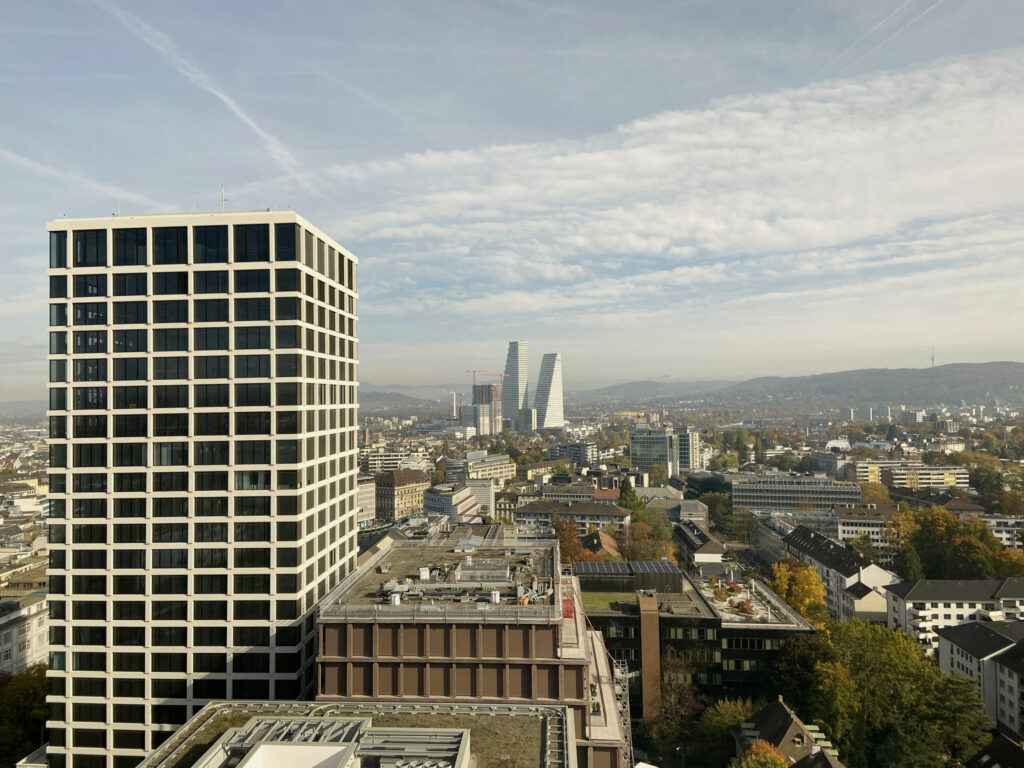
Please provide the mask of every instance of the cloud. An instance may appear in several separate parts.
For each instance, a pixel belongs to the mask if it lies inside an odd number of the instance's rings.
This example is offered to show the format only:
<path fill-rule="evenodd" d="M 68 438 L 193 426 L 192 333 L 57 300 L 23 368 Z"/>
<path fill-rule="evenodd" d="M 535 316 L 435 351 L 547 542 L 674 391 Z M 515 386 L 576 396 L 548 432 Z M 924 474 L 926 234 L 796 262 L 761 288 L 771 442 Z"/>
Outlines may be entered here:
<path fill-rule="evenodd" d="M 759 328 L 763 313 L 785 327 L 784 311 L 802 303 L 827 316 L 814 336 L 840 338 L 841 317 L 860 323 L 861 304 L 885 305 L 905 323 L 914 324 L 914 313 L 935 323 L 931 331 L 963 345 L 981 333 L 999 337 L 1013 357 L 1012 320 L 995 332 L 958 317 L 975 296 L 1002 303 L 1018 322 L 1018 244 L 1024 237 L 1021 188 L 1024 166 L 1017 126 L 1024 124 L 1024 51 L 1017 49 L 986 56 L 957 58 L 929 67 L 719 100 L 700 110 L 659 113 L 584 139 L 495 146 L 454 152 L 424 152 L 380 161 L 338 164 L 323 170 L 324 183 L 356 188 L 329 229 L 361 256 L 365 349 L 376 340 L 398 332 L 415 336 L 417 313 L 430 313 L 432 335 L 442 328 L 455 345 L 485 335 L 501 340 L 514 320 L 526 334 L 560 326 L 571 345 L 584 333 L 638 332 L 638 318 L 661 322 L 694 345 L 725 342 L 708 328 Z M 958 296 L 957 312 L 934 312 L 927 298 Z M 873 341 L 881 348 L 896 345 L 896 335 L 883 333 Z M 634 345 L 636 358 L 652 353 L 652 346 Z M 877 309 L 867 325 L 881 333 Z M 734 337 L 737 350 L 753 348 Z M 412 283 L 395 284 L 396 272 Z"/>
<path fill-rule="evenodd" d="M 110 184 L 76 174 L 63 168 L 57 168 L 17 154 L 5 148 L 0 147 L 0 161 L 16 167 L 34 175 L 79 188 L 91 194 L 109 198 L 115 203 L 128 202 L 138 204 L 154 210 L 166 207 L 151 198 L 116 185 Z"/>
<path fill-rule="evenodd" d="M 131 33 L 159 53 L 169 65 L 196 86 L 214 96 L 259 138 L 268 156 L 294 181 L 308 191 L 316 195 L 320 194 L 311 182 L 309 172 L 304 172 L 293 153 L 282 141 L 265 129 L 203 71 L 179 53 L 173 42 L 161 32 L 108 0 L 93 0 L 95 4 L 114 18 Z"/>

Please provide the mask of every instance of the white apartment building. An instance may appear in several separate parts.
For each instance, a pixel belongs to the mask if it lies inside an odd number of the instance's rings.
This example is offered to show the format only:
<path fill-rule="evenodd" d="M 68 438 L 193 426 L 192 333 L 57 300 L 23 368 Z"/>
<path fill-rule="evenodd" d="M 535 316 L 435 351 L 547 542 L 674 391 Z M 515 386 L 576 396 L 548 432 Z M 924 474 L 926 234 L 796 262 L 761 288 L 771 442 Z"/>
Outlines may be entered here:
<path fill-rule="evenodd" d="M 22 596 L 0 599 L 0 674 L 15 674 L 35 664 L 46 664 L 48 659 L 47 618 L 48 614 L 45 591 L 38 591 Z"/>
<path fill-rule="evenodd" d="M 694 429 L 687 429 L 677 435 L 678 449 L 678 461 L 677 470 L 681 472 L 687 470 L 702 470 L 706 468 L 702 440 L 700 432 Z"/>
<path fill-rule="evenodd" d="M 887 599 L 888 626 L 892 629 L 900 629 L 915 638 L 928 653 L 933 653 L 938 645 L 937 630 L 971 621 L 991 619 L 1020 619 L 1024 610 L 1024 580 L 1012 578 L 1001 580 L 919 580 L 893 584 L 886 587 Z"/>
<path fill-rule="evenodd" d="M 49 223 L 50 622 L 48 754 L 50 768 L 110 768 L 134 765 L 211 699 L 297 699 L 315 691 L 316 602 L 354 568 L 356 556 L 357 303 L 355 257 L 293 211 L 63 218 Z"/>
<path fill-rule="evenodd" d="M 456 482 L 471 479 L 492 479 L 503 483 L 516 477 L 516 465 L 507 454 L 489 454 L 485 451 L 472 451 L 467 453 L 466 458 L 462 459 L 446 459 L 445 482 Z"/>
<path fill-rule="evenodd" d="M 357 496 L 357 523 L 359 527 L 369 526 L 376 520 L 376 479 L 374 474 L 359 474 L 357 480 L 358 491 Z"/>
<path fill-rule="evenodd" d="M 555 459 L 565 457 L 570 459 L 578 466 L 588 465 L 596 467 L 598 460 L 598 454 L 596 444 L 588 441 L 579 441 L 577 442 L 561 442 L 552 444 L 548 450 L 549 459 Z"/>
<path fill-rule="evenodd" d="M 892 566 L 893 556 L 889 542 L 885 536 L 885 525 L 898 511 L 896 506 L 863 505 L 832 506 L 830 516 L 835 517 L 837 532 L 837 541 L 842 544 L 846 544 L 867 534 L 877 554 L 879 562 L 884 566 Z"/>
<path fill-rule="evenodd" d="M 1024 621 L 974 621 L 938 629 L 937 656 L 940 668 L 948 674 L 957 674 L 970 678 L 978 685 L 988 715 L 1005 731 L 1018 737 L 1020 710 L 1016 697 L 1017 681 L 1013 680 L 1012 701 L 1008 701 L 1008 692 L 1005 677 L 1010 670 L 1005 668 L 1011 657 L 1018 655 L 1008 652 L 1024 639 Z"/>
<path fill-rule="evenodd" d="M 835 505 L 858 504 L 861 498 L 861 489 L 859 485 L 809 477 L 798 477 L 779 474 L 753 477 L 732 483 L 732 504 L 734 509 L 748 509 L 761 512 L 788 511 L 796 509 L 810 509 L 826 511 Z"/>

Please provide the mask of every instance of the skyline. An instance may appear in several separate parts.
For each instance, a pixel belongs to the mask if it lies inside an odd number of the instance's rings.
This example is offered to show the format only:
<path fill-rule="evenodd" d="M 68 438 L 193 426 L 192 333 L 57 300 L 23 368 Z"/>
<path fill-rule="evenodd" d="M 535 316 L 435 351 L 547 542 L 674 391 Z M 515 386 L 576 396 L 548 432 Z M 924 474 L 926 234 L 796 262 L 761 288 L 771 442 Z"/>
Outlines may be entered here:
<path fill-rule="evenodd" d="M 467 368 L 498 366 L 509 338 L 529 339 L 534 350 L 559 349 L 567 359 L 566 390 L 639 379 L 739 379 L 875 367 L 927 367 L 933 343 L 939 363 L 1024 359 L 1014 328 L 1024 317 L 1016 298 L 1024 287 L 1020 180 L 1024 166 L 1016 129 L 1024 120 L 1024 7 L 1010 3 L 793 4 L 785 8 L 653 5 L 638 16 L 605 4 L 538 5 L 516 2 L 386 9 L 369 3 L 294 9 L 279 23 L 235 6 L 116 4 L 104 1 L 62 7 L 16 6 L 0 43 L 0 102 L 10 117 L 0 129 L 0 164 L 9 186 L 0 213 L 7 234 L 0 316 L 10 329 L 1 346 L 0 401 L 40 398 L 45 386 L 45 221 L 61 217 L 219 209 L 222 183 L 231 209 L 293 208 L 360 258 L 361 379 L 383 384 L 402 380 L 425 384 L 461 380 Z"/>

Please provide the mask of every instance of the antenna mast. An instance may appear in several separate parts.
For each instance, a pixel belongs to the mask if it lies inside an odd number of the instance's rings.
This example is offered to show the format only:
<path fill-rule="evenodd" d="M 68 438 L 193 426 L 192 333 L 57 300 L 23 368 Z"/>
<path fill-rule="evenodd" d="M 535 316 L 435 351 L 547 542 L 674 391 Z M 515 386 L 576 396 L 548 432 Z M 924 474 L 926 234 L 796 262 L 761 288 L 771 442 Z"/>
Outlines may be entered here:
<path fill-rule="evenodd" d="M 225 194 L 224 184 L 221 185 L 220 193 L 221 211 L 224 212 L 225 210 L 225 205 L 228 199 Z"/>

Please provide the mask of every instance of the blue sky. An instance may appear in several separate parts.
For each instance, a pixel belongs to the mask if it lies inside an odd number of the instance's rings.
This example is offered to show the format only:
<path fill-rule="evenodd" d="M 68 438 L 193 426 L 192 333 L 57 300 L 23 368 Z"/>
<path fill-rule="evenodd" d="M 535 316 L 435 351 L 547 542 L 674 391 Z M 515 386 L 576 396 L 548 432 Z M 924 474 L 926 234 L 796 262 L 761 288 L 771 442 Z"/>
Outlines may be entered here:
<path fill-rule="evenodd" d="M 497 2 L 120 2 L 4 3 L 0 43 L 0 219 L 3 227 L 0 400 L 42 397 L 45 384 L 45 221 L 56 217 L 218 209 L 222 183 L 232 209 L 294 208 L 360 257 L 360 378 L 380 384 L 463 381 L 467 368 L 501 369 L 507 339 L 529 339 L 532 357 L 560 350 L 567 389 L 651 377 L 693 379 L 805 374 L 860 367 L 925 366 L 933 344 L 938 362 L 1024 359 L 1020 338 L 1024 289 L 1024 4 L 1016 0 L 913 0 L 837 2 Z"/>

